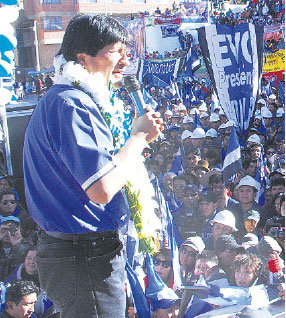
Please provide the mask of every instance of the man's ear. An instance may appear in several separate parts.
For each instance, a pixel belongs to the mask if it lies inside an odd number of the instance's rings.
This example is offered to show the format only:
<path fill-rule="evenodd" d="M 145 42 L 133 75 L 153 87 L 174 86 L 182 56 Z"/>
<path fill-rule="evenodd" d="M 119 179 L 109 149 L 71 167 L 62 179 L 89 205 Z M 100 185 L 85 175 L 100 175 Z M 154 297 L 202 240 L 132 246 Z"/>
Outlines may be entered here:
<path fill-rule="evenodd" d="M 12 301 L 7 301 L 6 304 L 6 309 L 9 310 L 13 310 L 15 308 L 16 304 Z"/>
<path fill-rule="evenodd" d="M 85 67 L 87 58 L 87 55 L 84 53 L 77 53 L 77 59 L 80 65 L 83 65 L 81 66 Z"/>

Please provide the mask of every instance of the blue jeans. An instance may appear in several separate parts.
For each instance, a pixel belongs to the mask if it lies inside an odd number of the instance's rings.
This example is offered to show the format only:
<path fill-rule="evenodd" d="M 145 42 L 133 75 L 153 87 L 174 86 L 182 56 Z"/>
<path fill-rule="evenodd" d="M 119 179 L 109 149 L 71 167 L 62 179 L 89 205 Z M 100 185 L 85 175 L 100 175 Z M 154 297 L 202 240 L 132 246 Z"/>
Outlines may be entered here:
<path fill-rule="evenodd" d="M 125 260 L 122 250 L 122 243 L 117 235 L 104 235 L 111 232 L 104 232 L 102 238 L 97 238 L 94 240 L 81 240 L 75 241 L 59 239 L 42 232 L 40 235 L 37 255 L 38 259 L 38 268 L 41 286 L 46 291 L 48 296 L 60 310 L 61 318 L 112 318 L 125 318 L 125 312 L 126 300 L 125 291 Z"/>

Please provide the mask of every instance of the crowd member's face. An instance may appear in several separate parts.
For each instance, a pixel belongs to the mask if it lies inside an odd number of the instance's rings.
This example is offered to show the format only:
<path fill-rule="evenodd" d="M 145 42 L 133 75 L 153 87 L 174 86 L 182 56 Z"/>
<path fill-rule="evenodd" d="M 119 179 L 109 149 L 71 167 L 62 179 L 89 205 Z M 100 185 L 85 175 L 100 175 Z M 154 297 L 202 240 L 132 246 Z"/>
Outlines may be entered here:
<path fill-rule="evenodd" d="M 155 269 L 157 273 L 158 273 L 162 280 L 166 282 L 169 278 L 170 273 L 171 269 L 171 265 L 170 260 L 168 260 L 162 255 L 157 255 L 155 259 L 154 260 Z"/>
<path fill-rule="evenodd" d="M 275 194 L 281 193 L 284 193 L 285 191 L 285 186 L 281 184 L 282 185 L 273 185 L 271 188 L 272 195 L 274 198 Z"/>
<path fill-rule="evenodd" d="M 250 162 L 249 167 L 247 169 L 247 173 L 254 178 L 256 174 L 257 167 L 257 163 L 255 162 Z"/>
<path fill-rule="evenodd" d="M 250 287 L 252 284 L 255 278 L 253 271 L 252 271 L 247 267 L 243 265 L 240 268 L 235 271 L 235 277 L 236 285 L 239 287 Z"/>
<path fill-rule="evenodd" d="M 198 162 L 200 159 L 201 158 L 197 155 L 193 153 L 189 153 L 187 156 L 188 161 L 189 165 L 191 168 L 197 166 Z"/>
<path fill-rule="evenodd" d="M 0 203 L 0 208 L 2 212 L 5 216 L 11 215 L 15 210 L 17 206 L 17 201 L 16 203 L 15 196 L 12 194 L 7 194 L 3 195 L 1 200 Z"/>
<path fill-rule="evenodd" d="M 214 212 L 217 206 L 217 204 L 216 202 L 200 201 L 199 205 L 202 216 L 206 218 L 210 218 Z"/>
<path fill-rule="evenodd" d="M 247 204 L 252 203 L 256 195 L 256 192 L 253 187 L 244 185 L 246 186 L 240 186 L 239 191 L 239 201 L 243 204 Z"/>
<path fill-rule="evenodd" d="M 26 256 L 24 264 L 25 266 L 26 272 L 31 275 L 36 274 L 37 272 L 37 266 L 36 255 L 36 251 L 29 251 Z"/>
<path fill-rule="evenodd" d="M 258 159 L 260 157 L 261 151 L 261 147 L 259 146 L 253 146 L 251 150 L 251 158 L 254 159 Z"/>
<path fill-rule="evenodd" d="M 10 186 L 9 182 L 5 179 L 1 179 L 0 182 L 0 192 L 4 192 L 10 190 Z"/>
<path fill-rule="evenodd" d="M 174 185 L 174 193 L 176 197 L 180 200 L 184 199 L 183 198 L 184 193 L 184 189 L 186 186 L 186 182 L 184 180 L 178 179 L 173 181 Z"/>
<path fill-rule="evenodd" d="M 119 41 L 109 45 L 106 45 L 103 49 L 99 50 L 96 56 L 94 57 L 86 54 L 80 53 L 77 55 L 79 61 L 85 68 L 89 73 L 100 73 L 103 75 L 106 82 L 104 83 L 108 84 L 111 79 L 116 82 L 122 78 L 124 70 L 128 63 L 126 51 L 126 45 Z"/>
<path fill-rule="evenodd" d="M 198 198 L 198 194 L 191 190 L 188 189 L 184 191 L 183 198 L 184 204 L 186 207 L 190 207 L 191 204 L 197 205 Z"/>
<path fill-rule="evenodd" d="M 163 186 L 165 187 L 166 191 L 173 191 L 173 180 L 171 180 L 175 177 L 171 175 L 168 175 L 164 177 L 163 180 Z"/>
<path fill-rule="evenodd" d="M 220 253 L 218 253 L 219 261 L 220 259 L 220 264 L 225 268 L 229 268 L 233 263 L 233 261 L 237 253 L 235 249 L 228 249 Z"/>
<path fill-rule="evenodd" d="M 283 201 L 281 205 L 280 212 L 281 216 L 285 216 L 285 201 Z"/>
<path fill-rule="evenodd" d="M 157 154 L 154 159 L 158 162 L 160 166 L 163 165 L 164 161 L 164 157 L 160 154 Z"/>
<path fill-rule="evenodd" d="M 10 301 L 8 305 L 10 315 L 15 318 L 30 318 L 34 311 L 35 302 L 37 301 L 37 294 L 35 293 L 30 293 L 32 294 L 25 295 L 19 303 L 17 306 L 14 302 Z"/>
<path fill-rule="evenodd" d="M 221 182 L 211 184 L 210 186 L 212 191 L 220 197 L 223 196 L 225 187 L 224 186 L 224 185 L 222 181 L 219 181 Z"/>
<path fill-rule="evenodd" d="M 179 251 L 179 255 L 180 265 L 185 268 L 194 266 L 196 261 L 196 257 L 198 254 L 199 253 L 190 246 L 188 246 L 182 245 Z"/>
<path fill-rule="evenodd" d="M 251 233 L 254 232 L 257 226 L 258 222 L 252 219 L 249 219 L 244 221 L 244 226 L 247 233 Z"/>
<path fill-rule="evenodd" d="M 222 235 L 228 235 L 232 233 L 233 231 L 232 227 L 231 227 L 227 225 L 215 222 L 212 228 L 213 241 L 215 242 L 218 237 Z"/>
<path fill-rule="evenodd" d="M 210 123 L 209 118 L 210 117 L 204 117 L 200 119 L 203 129 L 204 128 L 208 127 Z"/>
<path fill-rule="evenodd" d="M 276 153 L 275 149 L 273 148 L 268 148 L 268 149 L 265 153 L 266 158 L 268 159 Z"/>
<path fill-rule="evenodd" d="M 211 262 L 205 259 L 200 259 L 196 260 L 195 270 L 194 271 L 195 275 L 203 275 L 206 280 L 208 276 L 209 276 L 214 266 L 215 265 Z"/>

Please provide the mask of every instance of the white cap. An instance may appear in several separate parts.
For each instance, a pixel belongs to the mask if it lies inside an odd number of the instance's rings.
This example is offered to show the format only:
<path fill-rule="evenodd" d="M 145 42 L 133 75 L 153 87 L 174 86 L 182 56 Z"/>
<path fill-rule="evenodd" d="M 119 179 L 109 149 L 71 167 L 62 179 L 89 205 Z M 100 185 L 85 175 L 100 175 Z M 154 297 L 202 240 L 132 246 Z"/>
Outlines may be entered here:
<path fill-rule="evenodd" d="M 182 103 L 178 105 L 176 109 L 179 111 L 185 111 L 186 109 L 186 108 Z"/>
<path fill-rule="evenodd" d="M 262 117 L 265 118 L 272 118 L 273 116 L 272 114 L 267 107 L 263 106 L 265 107 L 262 107 L 261 112 Z"/>
<path fill-rule="evenodd" d="M 220 108 L 219 115 L 224 116 L 226 116 L 222 108 L 221 110 Z"/>
<path fill-rule="evenodd" d="M 242 237 L 241 246 L 245 249 L 246 249 L 252 246 L 256 246 L 258 243 L 259 242 L 258 239 L 257 235 L 256 235 L 252 233 L 248 233 Z"/>
<path fill-rule="evenodd" d="M 215 122 L 220 121 L 220 119 L 219 115 L 215 114 L 211 114 L 210 118 L 210 122 Z"/>
<path fill-rule="evenodd" d="M 192 137 L 192 132 L 188 130 L 184 130 L 181 136 L 181 140 L 185 140 L 187 138 Z"/>
<path fill-rule="evenodd" d="M 202 114 L 201 112 L 200 118 L 210 117 L 209 116 L 209 114 L 205 112 L 203 112 Z"/>
<path fill-rule="evenodd" d="M 207 107 L 205 102 L 204 102 L 199 106 L 198 110 L 201 111 L 202 111 L 206 112 L 207 111 Z"/>
<path fill-rule="evenodd" d="M 260 188 L 260 185 L 255 179 L 248 175 L 247 175 L 241 179 L 238 185 L 238 188 L 242 186 L 249 186 L 254 187 L 258 192 Z"/>
<path fill-rule="evenodd" d="M 276 113 L 276 117 L 282 117 L 284 113 L 284 108 L 281 107 L 277 109 Z"/>
<path fill-rule="evenodd" d="M 266 101 L 263 99 L 259 99 L 257 102 L 257 104 L 261 104 L 266 105 Z"/>
<path fill-rule="evenodd" d="M 196 139 L 205 138 L 206 136 L 205 131 L 201 128 L 197 128 L 193 131 L 192 136 L 191 138 Z"/>
<path fill-rule="evenodd" d="M 261 145 L 261 141 L 260 137 L 256 134 L 254 134 L 250 136 L 247 140 L 247 142 L 249 142 L 256 143 Z"/>
<path fill-rule="evenodd" d="M 223 129 L 225 129 L 226 128 L 224 123 L 222 124 L 218 127 L 218 130 Z"/>
<path fill-rule="evenodd" d="M 195 236 L 193 237 L 188 237 L 184 242 L 182 245 L 186 246 L 190 246 L 191 247 L 195 250 L 200 253 L 205 249 L 205 245 L 201 237 L 199 236 Z"/>
<path fill-rule="evenodd" d="M 262 118 L 263 117 L 259 114 L 256 114 L 255 117 L 255 119 L 257 119 L 261 120 Z"/>
<path fill-rule="evenodd" d="M 235 126 L 235 124 L 233 120 L 229 120 L 229 121 L 225 123 L 225 127 L 223 128 L 227 128 L 230 127 Z"/>
<path fill-rule="evenodd" d="M 211 224 L 218 223 L 223 224 L 229 226 L 234 230 L 232 231 L 238 231 L 238 230 L 235 225 L 235 218 L 232 212 L 231 212 L 227 210 L 223 210 L 217 213 L 212 221 L 210 221 Z"/>
<path fill-rule="evenodd" d="M 170 116 L 174 113 L 170 110 L 166 110 L 165 113 L 165 115 L 170 115 Z"/>
<path fill-rule="evenodd" d="M 276 95 L 272 94 L 267 98 L 276 100 Z"/>
<path fill-rule="evenodd" d="M 188 116 L 184 116 L 183 123 L 193 123 L 193 118 Z"/>
<path fill-rule="evenodd" d="M 198 112 L 197 108 L 192 108 L 190 112 L 191 115 L 195 115 L 197 112 L 198 114 Z"/>
<path fill-rule="evenodd" d="M 218 138 L 216 137 L 218 137 L 218 133 L 217 132 L 214 128 L 210 128 L 206 133 L 206 137 Z"/>

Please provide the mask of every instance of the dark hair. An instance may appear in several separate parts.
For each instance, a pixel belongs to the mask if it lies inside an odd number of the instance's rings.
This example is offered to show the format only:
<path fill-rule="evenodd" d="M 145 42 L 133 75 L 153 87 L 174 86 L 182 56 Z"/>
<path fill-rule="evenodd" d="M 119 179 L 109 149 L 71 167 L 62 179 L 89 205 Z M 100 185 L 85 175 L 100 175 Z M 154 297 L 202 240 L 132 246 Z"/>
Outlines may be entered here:
<path fill-rule="evenodd" d="M 127 44 L 130 40 L 130 36 L 126 29 L 116 20 L 113 18 L 108 16 L 92 14 L 80 14 L 71 19 L 68 25 L 64 35 L 61 47 L 57 55 L 63 54 L 67 61 L 77 61 L 77 53 L 85 53 L 93 57 L 97 55 L 98 51 L 102 49 L 106 46 L 120 41 Z"/>
<path fill-rule="evenodd" d="M 270 187 L 277 186 L 281 186 L 279 185 L 285 186 L 285 178 L 281 177 L 277 177 L 279 178 L 275 178 L 271 180 L 271 184 Z"/>
<path fill-rule="evenodd" d="M 219 175 L 213 174 L 215 175 L 210 176 L 209 179 L 209 185 L 213 184 L 217 184 L 221 182 L 223 182 L 223 178 L 221 174 Z"/>
<path fill-rule="evenodd" d="M 236 271 L 240 269 L 243 266 L 250 270 L 254 273 L 256 279 L 259 274 L 263 264 L 262 261 L 257 255 L 253 254 L 238 254 L 235 258 L 231 269 L 232 271 L 232 276 L 234 277 Z"/>
<path fill-rule="evenodd" d="M 14 192 L 10 190 L 8 191 L 0 192 L 0 200 L 1 202 L 4 195 L 13 195 L 15 198 L 16 201 L 16 196 Z"/>
<path fill-rule="evenodd" d="M 210 262 L 215 263 L 213 264 L 217 265 L 219 264 L 219 260 L 217 255 L 216 255 L 214 251 L 208 250 L 203 250 L 202 252 L 198 254 L 196 258 L 197 260 L 201 259 L 205 259 Z"/>
<path fill-rule="evenodd" d="M 17 280 L 17 281 L 12 282 L 10 286 L 7 287 L 6 292 L 6 302 L 11 301 L 18 305 L 24 296 L 34 293 L 38 294 L 39 290 L 37 286 L 36 286 L 34 282 L 30 281 Z"/>
<path fill-rule="evenodd" d="M 26 251 L 24 256 L 25 256 L 26 259 L 28 252 L 33 251 L 37 251 L 37 246 L 33 246 L 29 247 Z"/>

